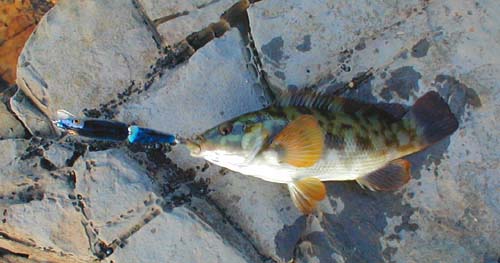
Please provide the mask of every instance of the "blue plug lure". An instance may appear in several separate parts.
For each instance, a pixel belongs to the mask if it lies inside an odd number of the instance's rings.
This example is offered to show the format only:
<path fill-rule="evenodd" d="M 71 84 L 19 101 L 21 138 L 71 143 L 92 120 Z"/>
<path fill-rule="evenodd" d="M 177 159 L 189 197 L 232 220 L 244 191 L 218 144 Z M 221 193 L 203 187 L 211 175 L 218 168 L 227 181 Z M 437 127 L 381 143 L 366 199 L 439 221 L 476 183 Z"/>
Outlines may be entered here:
<path fill-rule="evenodd" d="M 162 144 L 167 143 L 171 145 L 177 144 L 177 140 L 175 136 L 170 134 L 166 133 L 159 132 L 151 129 L 144 128 L 137 126 L 133 125 L 128 128 L 128 141 L 131 143 L 149 144 L 158 143 Z"/>
<path fill-rule="evenodd" d="M 148 144 L 160 143 L 162 144 L 167 143 L 174 146 L 177 142 L 176 136 L 169 134 L 133 125 L 131 126 L 121 122 L 107 120 L 93 119 L 81 119 L 64 110 L 60 110 L 57 112 L 59 119 L 52 122 L 60 129 L 68 132 L 71 134 L 102 140 L 115 141 L 123 141 L 127 140 L 131 143 Z"/>

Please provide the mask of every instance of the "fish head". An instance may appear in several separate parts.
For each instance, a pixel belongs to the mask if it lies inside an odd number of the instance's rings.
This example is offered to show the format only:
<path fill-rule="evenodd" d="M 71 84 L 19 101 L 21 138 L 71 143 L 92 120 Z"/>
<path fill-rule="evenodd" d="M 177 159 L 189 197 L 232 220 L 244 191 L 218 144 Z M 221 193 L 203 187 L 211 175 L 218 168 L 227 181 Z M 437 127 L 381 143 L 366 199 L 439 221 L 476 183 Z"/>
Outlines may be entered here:
<path fill-rule="evenodd" d="M 64 119 L 59 119 L 52 122 L 59 128 L 63 130 L 72 131 L 76 131 L 84 128 L 84 124 L 83 120 L 76 118 L 66 118 Z"/>
<path fill-rule="evenodd" d="M 56 113 L 56 117 L 54 121 L 51 122 L 59 129 L 72 133 L 76 133 L 79 130 L 83 129 L 84 125 L 84 120 L 76 117 L 76 116 L 65 110 L 61 109 L 59 109 Z"/>
<path fill-rule="evenodd" d="M 190 151 L 192 156 L 201 157 L 216 164 L 226 167 L 244 166 L 250 161 L 260 152 L 267 142 L 269 137 L 271 128 L 269 126 L 272 121 L 266 119 L 257 113 L 250 113 L 222 123 L 186 141 L 186 145 Z"/>

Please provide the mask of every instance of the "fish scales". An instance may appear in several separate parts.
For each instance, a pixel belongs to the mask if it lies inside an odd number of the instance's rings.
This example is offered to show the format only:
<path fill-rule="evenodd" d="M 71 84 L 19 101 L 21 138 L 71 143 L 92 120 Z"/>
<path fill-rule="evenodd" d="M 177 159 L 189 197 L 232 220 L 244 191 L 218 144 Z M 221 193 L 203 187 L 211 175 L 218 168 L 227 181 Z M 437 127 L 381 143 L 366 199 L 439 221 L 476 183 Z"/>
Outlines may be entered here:
<path fill-rule="evenodd" d="M 405 184 L 410 178 L 410 162 L 400 158 L 425 148 L 453 133 L 458 127 L 458 123 L 448 106 L 437 92 L 428 92 L 416 101 L 410 109 L 406 110 L 401 106 L 390 105 L 391 112 L 386 112 L 377 105 L 363 103 L 343 98 L 308 93 L 286 94 L 272 106 L 255 112 L 245 114 L 214 127 L 186 142 L 193 156 L 202 157 L 211 162 L 238 172 L 268 181 L 287 184 L 294 204 L 304 213 L 311 213 L 317 202 L 326 197 L 326 189 L 321 181 L 355 180 L 361 185 L 374 190 L 396 190 Z"/>
<path fill-rule="evenodd" d="M 392 122 L 387 122 L 387 116 L 374 112 L 367 114 L 363 111 L 353 112 L 349 114 L 343 112 L 311 109 L 304 107 L 271 107 L 246 117 L 250 119 L 262 121 L 271 134 L 269 141 L 290 122 L 303 114 L 311 114 L 317 118 L 325 137 L 325 147 L 320 161 L 312 167 L 302 168 L 289 167 L 285 164 L 274 165 L 270 170 L 284 170 L 292 176 L 280 176 L 281 172 L 276 174 L 272 181 L 285 183 L 298 178 L 313 176 L 325 180 L 350 180 L 354 179 L 364 172 L 379 168 L 389 161 L 396 158 L 399 154 L 398 147 L 402 149 L 417 150 L 408 146 L 416 140 L 403 145 L 398 138 L 398 134 L 403 134 L 410 138 L 415 138 L 415 130 L 410 128 L 404 121 Z M 253 160 L 254 166 L 250 165 L 244 171 L 261 178 L 260 169 L 254 169 L 257 174 L 250 170 L 266 162 L 264 155 Z M 236 137 L 226 136 L 221 142 L 223 144 L 232 145 L 240 143 Z M 269 180 L 269 175 L 263 176 Z"/>
<path fill-rule="evenodd" d="M 400 156 L 409 154 L 417 151 L 420 144 L 416 139 L 416 127 L 406 120 L 401 120 L 394 122 L 388 119 L 386 114 L 375 110 L 367 111 L 362 109 L 348 113 L 339 111 L 340 106 L 336 106 L 334 111 L 309 109 L 304 107 L 269 108 L 270 113 L 275 113 L 281 110 L 283 114 L 269 114 L 276 118 L 285 117 L 288 123 L 303 114 L 311 114 L 317 118 L 325 136 L 325 146 L 322 158 L 315 166 L 301 169 L 296 175 L 297 178 L 312 176 L 325 180 L 353 180 L 361 173 L 382 167 L 387 162 Z"/>

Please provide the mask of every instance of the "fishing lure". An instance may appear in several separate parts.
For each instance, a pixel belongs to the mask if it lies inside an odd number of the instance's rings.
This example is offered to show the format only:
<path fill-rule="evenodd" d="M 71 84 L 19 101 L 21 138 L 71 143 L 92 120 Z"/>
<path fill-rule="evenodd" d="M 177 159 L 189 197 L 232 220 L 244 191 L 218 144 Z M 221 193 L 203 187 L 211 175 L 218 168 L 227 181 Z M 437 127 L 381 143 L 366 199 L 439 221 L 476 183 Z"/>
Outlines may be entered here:
<path fill-rule="evenodd" d="M 177 145 L 177 140 L 176 136 L 171 134 L 165 133 L 150 129 L 141 127 L 135 125 L 131 125 L 133 126 L 128 127 L 128 136 L 127 138 L 130 143 L 151 144 L 158 143 L 163 144 L 167 143 L 171 145 Z"/>
<path fill-rule="evenodd" d="M 146 128 L 141 127 L 134 125 L 130 126 L 125 123 L 116 121 L 87 118 L 84 119 L 78 118 L 72 114 L 64 110 L 58 110 L 57 113 L 58 119 L 52 122 L 60 129 L 68 132 L 71 134 L 102 140 L 115 141 L 123 141 L 127 140 L 131 143 L 136 144 L 152 144 L 157 143 L 175 145 L 177 142 L 176 136 L 171 134 L 161 132 Z"/>

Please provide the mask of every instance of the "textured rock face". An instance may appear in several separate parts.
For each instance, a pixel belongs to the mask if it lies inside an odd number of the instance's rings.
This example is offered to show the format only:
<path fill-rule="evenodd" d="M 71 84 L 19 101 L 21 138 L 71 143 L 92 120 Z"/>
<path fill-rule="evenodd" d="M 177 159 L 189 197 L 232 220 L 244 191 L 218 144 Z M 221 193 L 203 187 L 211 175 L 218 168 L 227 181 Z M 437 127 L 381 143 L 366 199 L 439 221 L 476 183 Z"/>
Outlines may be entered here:
<path fill-rule="evenodd" d="M 139 81 L 143 79 L 148 68 L 153 63 L 157 53 L 157 49 L 149 31 L 131 1 L 124 2 L 118 1 L 85 1 L 81 2 L 61 1 L 43 19 L 28 41 L 22 54 L 19 59 L 18 76 L 17 82 L 20 87 L 45 115 L 52 117 L 54 112 L 60 108 L 79 114 L 84 109 L 98 108 L 117 94 L 125 90 L 131 85 L 131 81 Z M 24 115 L 21 110 L 18 115 Z"/>
<path fill-rule="evenodd" d="M 0 138 L 4 139 L 7 138 L 14 138 L 23 137 L 24 135 L 24 129 L 23 127 L 15 117 L 10 113 L 5 104 L 1 103 L 0 104 L 0 120 L 2 120 L 2 123 L 0 125 Z"/>
<path fill-rule="evenodd" d="M 498 262 L 500 234 L 499 128 L 500 58 L 495 54 L 500 45 L 500 6 L 494 1 L 261 1 L 254 3 L 243 13 L 226 12 L 224 24 L 234 26 L 208 38 L 205 28 L 218 21 L 235 1 L 162 1 L 139 0 L 126 3 L 119 1 L 62 1 L 43 19 L 21 55 L 18 72 L 18 83 L 22 90 L 10 99 L 10 107 L 31 134 L 47 136 L 55 133 L 49 119 L 54 110 L 62 108 L 75 113 L 139 124 L 163 131 L 189 136 L 246 112 L 257 110 L 271 103 L 271 91 L 309 88 L 371 102 L 391 102 L 410 107 L 418 97 L 431 90 L 437 90 L 460 121 L 459 129 L 449 138 L 408 158 L 412 164 L 413 179 L 400 191 L 393 193 L 369 192 L 350 182 L 328 182 L 328 199 L 322 202 L 318 213 L 307 217 L 299 214 L 293 206 L 286 187 L 241 175 L 191 157 L 184 148 L 130 146 L 68 138 L 62 139 L 0 140 L 0 210 L 0 247 L 8 252 L 9 260 L 23 254 L 36 261 L 83 262 L 100 259 L 106 262 L 152 262 L 168 260 L 175 262 L 266 262 L 274 261 L 317 262 Z M 169 49 L 158 49 L 156 45 L 168 45 Z"/>

